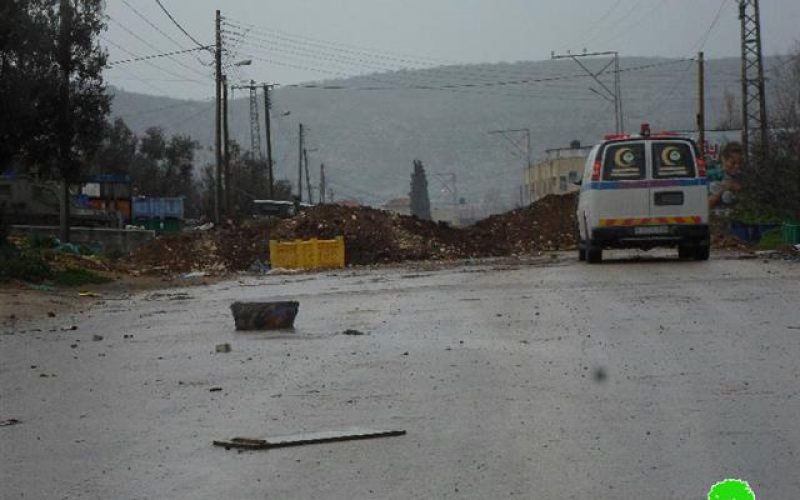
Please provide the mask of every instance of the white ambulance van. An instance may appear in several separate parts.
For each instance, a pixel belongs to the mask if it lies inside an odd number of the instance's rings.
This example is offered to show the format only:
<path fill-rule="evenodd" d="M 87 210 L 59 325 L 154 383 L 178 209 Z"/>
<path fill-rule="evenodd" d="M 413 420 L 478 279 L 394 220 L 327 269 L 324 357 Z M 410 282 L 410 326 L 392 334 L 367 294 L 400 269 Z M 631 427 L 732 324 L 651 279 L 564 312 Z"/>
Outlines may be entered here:
<path fill-rule="evenodd" d="M 590 263 L 601 263 L 603 250 L 610 248 L 637 248 L 647 250 L 656 247 L 677 247 L 679 257 L 683 259 L 708 260 L 710 249 L 709 214 L 705 162 L 693 140 L 670 133 L 651 134 L 649 124 L 643 124 L 640 135 L 619 134 L 606 136 L 605 140 L 595 146 L 588 155 L 582 180 L 577 213 L 579 236 L 579 258 Z"/>

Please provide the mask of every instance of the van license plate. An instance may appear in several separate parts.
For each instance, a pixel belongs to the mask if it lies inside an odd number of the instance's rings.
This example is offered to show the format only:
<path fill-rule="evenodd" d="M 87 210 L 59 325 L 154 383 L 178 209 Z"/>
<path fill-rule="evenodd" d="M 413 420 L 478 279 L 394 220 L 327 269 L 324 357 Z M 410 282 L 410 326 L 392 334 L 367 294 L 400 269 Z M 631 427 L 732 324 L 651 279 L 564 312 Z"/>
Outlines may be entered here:
<path fill-rule="evenodd" d="M 634 234 L 639 235 L 661 235 L 669 233 L 669 228 L 666 226 L 641 226 L 634 228 Z"/>

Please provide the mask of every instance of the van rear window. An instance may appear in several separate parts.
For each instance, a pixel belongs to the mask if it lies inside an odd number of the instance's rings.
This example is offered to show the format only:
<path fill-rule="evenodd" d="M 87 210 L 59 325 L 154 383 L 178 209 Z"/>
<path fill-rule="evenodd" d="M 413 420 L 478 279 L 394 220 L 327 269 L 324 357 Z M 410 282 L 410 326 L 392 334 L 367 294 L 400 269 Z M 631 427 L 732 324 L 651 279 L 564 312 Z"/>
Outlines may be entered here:
<path fill-rule="evenodd" d="M 603 172 L 603 180 L 639 180 L 645 178 L 645 167 L 646 163 L 645 154 L 645 147 L 643 143 L 625 143 L 621 144 L 614 144 L 607 147 L 605 153 L 605 162 Z"/>
<path fill-rule="evenodd" d="M 693 158 L 689 144 L 681 142 L 657 142 L 653 144 L 653 177 L 657 179 L 685 177 L 695 177 L 695 168 Z"/>

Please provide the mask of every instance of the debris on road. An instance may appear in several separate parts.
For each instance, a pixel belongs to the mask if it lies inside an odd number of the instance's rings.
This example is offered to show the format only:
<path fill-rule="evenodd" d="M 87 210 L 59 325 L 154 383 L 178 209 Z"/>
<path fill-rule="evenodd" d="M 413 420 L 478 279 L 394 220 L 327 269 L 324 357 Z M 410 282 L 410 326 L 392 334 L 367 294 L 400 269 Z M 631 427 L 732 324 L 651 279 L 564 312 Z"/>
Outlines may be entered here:
<path fill-rule="evenodd" d="M 8 419 L 0 421 L 0 427 L 3 426 L 8 426 L 15 425 L 21 423 L 21 421 L 17 419 L 13 418 L 9 419 Z"/>
<path fill-rule="evenodd" d="M 103 336 L 98 334 L 94 334 L 92 340 L 95 341 L 101 341 L 105 338 Z"/>
<path fill-rule="evenodd" d="M 359 336 L 364 335 L 364 332 L 358 330 L 352 329 L 347 329 L 342 332 L 344 336 L 345 335 L 354 336 Z"/>
<path fill-rule="evenodd" d="M 75 325 L 68 325 L 70 326 L 65 326 L 60 329 L 63 331 L 73 331 L 78 329 L 79 328 Z"/>
<path fill-rule="evenodd" d="M 181 278 L 186 279 L 198 278 L 205 277 L 209 276 L 209 273 L 202 271 L 196 271 L 192 272 L 186 273 L 181 276 Z"/>
<path fill-rule="evenodd" d="M 234 316 L 235 326 L 236 330 L 264 330 L 291 329 L 294 325 L 294 321 L 299 309 L 299 302 L 295 301 L 281 301 L 277 302 L 236 302 L 231 305 L 231 310 Z"/>
<path fill-rule="evenodd" d="M 399 436 L 407 434 L 405 430 L 374 430 L 353 429 L 344 431 L 333 431 L 303 434 L 298 435 L 263 439 L 244 438 L 238 437 L 227 440 L 215 440 L 212 444 L 228 449 L 235 448 L 253 450 L 258 450 L 335 442 L 370 439 Z"/>
<path fill-rule="evenodd" d="M 209 390 L 209 392 L 218 392 L 222 391 L 222 387 L 216 386 L 215 387 L 211 387 Z"/>
<path fill-rule="evenodd" d="M 231 345 L 228 343 L 222 343 L 224 344 L 220 344 L 216 345 L 215 352 L 218 353 L 230 353 L 232 349 L 231 350 Z"/>

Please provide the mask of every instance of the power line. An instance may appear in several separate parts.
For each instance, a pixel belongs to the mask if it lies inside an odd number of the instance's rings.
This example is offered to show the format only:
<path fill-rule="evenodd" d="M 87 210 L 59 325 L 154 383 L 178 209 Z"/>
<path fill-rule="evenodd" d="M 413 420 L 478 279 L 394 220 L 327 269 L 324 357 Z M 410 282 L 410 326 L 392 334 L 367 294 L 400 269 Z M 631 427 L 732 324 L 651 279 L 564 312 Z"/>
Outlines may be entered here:
<path fill-rule="evenodd" d="M 443 90 L 474 89 L 486 87 L 500 87 L 538 83 L 556 82 L 577 79 L 588 78 L 588 75 L 582 74 L 560 75 L 547 77 L 487 82 L 442 84 L 436 85 L 413 85 L 397 87 L 362 87 L 356 88 L 332 85 L 302 84 L 284 86 L 284 88 L 301 88 L 331 90 L 398 90 L 402 89 L 421 90 Z M 349 78 L 362 78 L 372 80 L 384 84 L 396 84 L 397 80 L 388 80 L 366 75 L 356 76 L 340 71 L 304 65 L 289 63 L 271 58 L 252 56 L 253 58 L 261 61 L 302 70 L 324 73 Z M 641 71 L 647 69 L 671 65 L 693 59 L 680 59 L 657 63 L 647 64 L 620 69 L 619 72 Z M 528 94 L 507 94 L 522 97 L 538 97 Z M 552 96 L 540 96 L 550 98 Z M 267 52 L 266 48 L 262 51 Z"/>
<path fill-rule="evenodd" d="M 191 48 L 182 50 L 150 55 L 126 59 L 114 61 L 107 63 L 107 66 L 113 66 L 121 64 L 125 64 L 135 62 L 144 61 L 157 58 L 168 57 L 181 54 L 199 51 L 204 49 L 202 48 Z"/>
<path fill-rule="evenodd" d="M 123 3 L 139 17 L 143 20 L 159 33 L 181 49 L 185 49 L 185 47 L 169 35 L 162 30 L 145 16 L 141 13 L 135 8 L 126 0 L 122 0 Z"/>
<path fill-rule="evenodd" d="M 192 41 L 199 47 L 207 47 L 198 41 L 182 27 L 172 15 L 164 6 L 160 0 L 155 0 L 158 5 L 162 10 L 178 29 L 182 32 Z M 210 49 L 205 49 L 210 52 L 214 52 Z"/>
<path fill-rule="evenodd" d="M 652 18 L 657 10 L 661 8 L 666 1 L 667 0 L 657 0 L 655 4 L 648 10 L 644 10 L 642 15 L 638 16 L 633 22 L 627 23 L 621 31 L 611 32 L 610 36 L 600 37 L 598 44 L 606 44 L 616 40 L 630 31 L 630 29 L 636 26 L 640 26 L 645 19 Z M 636 12 L 642 2 L 640 0 L 629 12 Z"/>
<path fill-rule="evenodd" d="M 694 52 L 703 49 L 707 41 L 717 24 L 721 17 L 723 11 L 726 4 L 729 0 L 722 0 L 714 18 L 701 39 L 698 46 L 697 46 L 691 51 Z"/>
<path fill-rule="evenodd" d="M 404 68 L 394 65 L 386 64 L 357 56 L 344 55 L 334 51 L 317 49 L 307 45 L 272 41 L 253 36 L 249 37 L 257 41 L 246 40 L 243 35 L 224 30 L 222 31 L 228 35 L 226 39 L 251 48 L 260 48 L 269 53 L 277 52 L 282 54 L 295 55 L 301 58 L 339 62 L 349 66 L 357 66 L 374 70 L 398 72 Z M 441 67 L 426 67 L 421 69 L 411 78 L 417 80 L 451 80 L 455 77 L 469 81 L 485 82 L 498 77 L 497 72 L 493 73 L 478 71 L 467 71 L 455 68 Z M 256 42 L 261 41 L 271 44 L 269 46 Z M 524 74 L 529 77 L 529 72 Z M 519 72 L 516 76 L 523 74 Z"/>
<path fill-rule="evenodd" d="M 193 79 L 186 79 L 185 75 L 180 75 L 155 64 L 149 60 L 142 60 L 147 64 L 165 73 L 178 78 L 184 79 L 189 82 L 197 83 L 205 87 L 208 83 Z M 140 58 L 141 56 L 132 52 L 101 34 L 99 36 L 102 40 L 134 58 Z"/>
<path fill-rule="evenodd" d="M 353 50 L 362 52 L 366 52 L 363 48 L 358 46 L 339 42 L 328 41 L 301 35 L 293 34 L 275 29 L 271 29 L 266 27 L 262 27 L 230 18 L 226 18 L 226 24 L 232 24 L 228 20 L 234 21 L 235 25 L 249 28 L 254 31 L 270 34 L 274 34 L 306 41 L 310 43 L 323 44 L 329 46 L 334 46 L 339 47 L 343 50 Z M 376 54 L 382 54 L 387 57 L 399 58 L 409 61 L 414 60 L 429 65 L 440 65 L 459 64 L 453 61 L 449 61 L 427 57 L 415 56 L 397 52 L 372 50 L 371 53 Z"/>
<path fill-rule="evenodd" d="M 353 88 L 334 85 L 312 84 L 283 85 L 283 88 L 303 88 L 329 90 L 445 90 L 457 88 L 501 87 L 505 86 L 565 81 L 589 78 L 584 72 L 575 74 L 536 78 L 531 78 L 480 83 L 457 83 L 439 86 L 427 85 L 421 85 L 405 87 L 371 87 Z M 619 69 L 620 73 L 639 71 L 666 66 L 670 66 L 685 62 L 694 61 L 694 57 L 684 59 L 676 59 L 658 63 L 645 64 Z M 313 68 L 306 66 L 300 66 L 296 68 L 314 71 L 325 71 L 318 68 Z M 367 78 L 364 76 L 350 76 L 354 78 Z M 274 62 L 269 59 L 265 62 Z M 607 70 L 602 73 L 612 72 Z M 344 73 L 337 74 L 346 75 Z M 380 83 L 388 83 L 384 81 Z"/>
<path fill-rule="evenodd" d="M 130 35 L 138 40 L 142 43 L 150 48 L 159 52 L 162 52 L 162 50 L 149 42 L 118 21 L 114 19 L 107 15 L 108 19 L 109 19 L 121 28 Z M 172 56 L 167 55 L 168 58 L 175 62 L 175 63 L 192 72 L 206 78 L 210 78 L 210 76 L 195 69 L 186 65 L 177 59 Z M 204 50 L 207 47 L 203 47 Z"/>
<path fill-rule="evenodd" d="M 601 16 L 593 21 L 591 28 L 587 31 L 578 46 L 587 45 L 590 37 L 596 35 L 598 29 L 602 29 L 603 27 L 608 25 L 604 22 L 617 8 L 621 4 L 623 0 L 618 0 Z"/>
<path fill-rule="evenodd" d="M 236 29 L 245 30 L 241 32 L 223 30 L 226 34 L 238 37 L 237 41 L 241 42 L 245 38 L 251 38 L 265 43 L 299 47 L 306 52 L 318 53 L 322 52 L 337 57 L 367 62 L 376 65 L 369 59 L 400 63 L 389 66 L 393 71 L 404 68 L 403 64 L 411 64 L 419 69 L 432 70 L 457 75 L 465 75 L 473 78 L 497 78 L 498 71 L 486 72 L 473 70 L 469 71 L 462 69 L 453 62 L 438 62 L 434 60 L 414 59 L 399 57 L 390 54 L 358 48 L 358 50 L 343 48 L 337 42 L 328 42 L 297 35 L 283 35 L 275 34 L 270 30 L 261 30 L 256 27 L 252 28 L 248 25 L 242 26 L 225 21 L 225 26 Z M 527 77 L 530 73 L 510 71 L 504 74 L 516 77 Z M 261 37 L 251 32 L 260 33 Z M 274 50 L 273 46 L 267 49 Z"/>
<path fill-rule="evenodd" d="M 667 101 L 671 100 L 676 90 L 685 80 L 689 73 L 688 72 L 693 65 L 689 64 L 675 77 L 669 90 L 662 99 L 653 104 L 645 113 L 645 118 L 653 112 L 661 108 Z M 718 9 L 712 21 L 704 34 L 692 48 L 690 53 L 696 50 L 702 50 L 721 17 L 721 15 L 728 0 L 722 0 Z M 695 61 L 692 58 L 692 63 Z"/>

